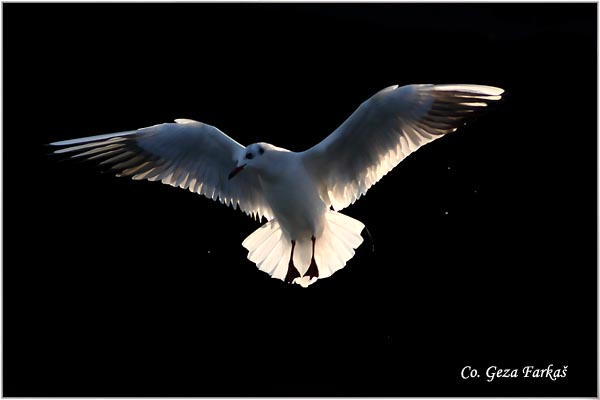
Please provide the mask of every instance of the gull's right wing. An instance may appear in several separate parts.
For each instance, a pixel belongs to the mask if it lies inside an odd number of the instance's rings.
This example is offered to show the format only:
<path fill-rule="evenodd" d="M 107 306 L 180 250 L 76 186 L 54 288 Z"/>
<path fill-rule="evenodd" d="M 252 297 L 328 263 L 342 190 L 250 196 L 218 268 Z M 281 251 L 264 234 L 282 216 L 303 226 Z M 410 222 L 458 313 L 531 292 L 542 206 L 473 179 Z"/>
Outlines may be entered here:
<path fill-rule="evenodd" d="M 245 171 L 243 179 L 228 180 L 228 175 L 236 165 L 236 161 L 244 147 L 215 127 L 200 122 L 189 120 L 179 119 L 172 123 L 166 123 L 136 130 L 55 142 L 50 145 L 62 147 L 54 153 L 65 153 L 73 158 L 83 158 L 99 161 L 100 165 L 110 166 L 116 175 L 161 182 L 172 186 L 190 190 L 233 207 L 237 206 L 247 214 L 259 219 L 263 216 L 270 220 L 273 213 L 263 197 L 257 175 L 252 171 Z"/>

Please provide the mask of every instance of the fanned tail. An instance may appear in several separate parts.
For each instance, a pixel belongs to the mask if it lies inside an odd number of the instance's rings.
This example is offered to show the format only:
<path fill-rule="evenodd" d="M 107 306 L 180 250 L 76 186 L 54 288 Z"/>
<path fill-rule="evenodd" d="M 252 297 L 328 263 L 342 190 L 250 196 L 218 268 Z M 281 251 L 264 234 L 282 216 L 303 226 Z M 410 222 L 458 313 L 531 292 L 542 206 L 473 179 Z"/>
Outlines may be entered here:
<path fill-rule="evenodd" d="M 325 224 L 322 234 L 316 239 L 315 248 L 315 259 L 319 272 L 319 279 L 327 278 L 340 269 L 354 256 L 356 250 L 364 240 L 361 235 L 364 225 L 360 221 L 334 211 L 328 211 L 325 217 Z M 281 228 L 277 220 L 273 219 L 262 226 L 246 238 L 242 244 L 249 252 L 248 257 L 262 271 L 277 279 L 284 280 L 288 270 L 289 259 L 291 251 L 291 241 Z M 311 279 L 304 275 L 310 266 L 312 251 L 312 243 L 311 238 L 298 238 L 294 252 L 294 264 L 302 278 L 296 278 L 293 282 L 305 287 L 315 282 L 316 278 Z"/>
<path fill-rule="evenodd" d="M 363 240 L 361 233 L 364 228 L 364 224 L 357 220 L 335 211 L 328 211 L 326 215 L 326 222 L 324 231 L 320 238 L 316 241 L 315 258 L 320 271 L 319 279 L 326 278 L 345 266 L 347 262 L 354 256 L 355 250 L 362 244 Z"/>
<path fill-rule="evenodd" d="M 242 244 L 249 252 L 248 259 L 255 263 L 260 270 L 269 274 L 274 278 L 283 280 L 286 276 L 291 248 L 291 242 L 286 238 L 277 221 L 273 219 L 263 225 L 246 238 Z"/>

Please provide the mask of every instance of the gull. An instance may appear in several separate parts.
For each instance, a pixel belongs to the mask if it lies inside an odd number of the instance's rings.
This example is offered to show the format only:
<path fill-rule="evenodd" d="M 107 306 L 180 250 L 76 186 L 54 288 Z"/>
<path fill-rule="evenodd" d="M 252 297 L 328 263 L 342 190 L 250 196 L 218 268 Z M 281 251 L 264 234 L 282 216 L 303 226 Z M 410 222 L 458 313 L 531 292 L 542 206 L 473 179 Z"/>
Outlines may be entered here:
<path fill-rule="evenodd" d="M 102 166 L 109 167 L 119 176 L 140 180 L 157 181 L 194 192 L 236 208 L 265 223 L 245 239 L 242 244 L 248 251 L 248 259 L 273 278 L 306 287 L 321 279 L 329 277 L 346 265 L 362 242 L 363 223 L 339 212 L 359 199 L 371 187 L 409 155 L 424 145 L 458 129 L 493 101 L 500 100 L 504 90 L 497 87 L 467 84 L 412 84 L 400 87 L 394 85 L 381 90 L 365 101 L 332 133 L 319 143 L 303 152 L 295 152 L 263 142 L 243 146 L 214 126 L 188 119 L 181 119 L 135 130 L 54 142 L 50 145 L 61 147 L 55 153 L 96 161 Z"/>

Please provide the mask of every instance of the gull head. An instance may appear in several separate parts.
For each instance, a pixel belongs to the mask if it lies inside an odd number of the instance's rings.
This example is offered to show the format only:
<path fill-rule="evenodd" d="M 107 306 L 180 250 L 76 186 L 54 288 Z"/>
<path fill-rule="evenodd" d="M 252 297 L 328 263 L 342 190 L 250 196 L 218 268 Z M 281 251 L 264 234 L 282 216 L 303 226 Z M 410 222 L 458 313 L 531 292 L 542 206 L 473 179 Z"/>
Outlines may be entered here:
<path fill-rule="evenodd" d="M 266 154 L 268 153 L 270 145 L 263 143 L 255 143 L 250 145 L 249 145 L 239 153 L 235 168 L 229 174 L 228 178 L 231 179 L 246 168 L 253 169 L 263 169 L 266 164 Z"/>

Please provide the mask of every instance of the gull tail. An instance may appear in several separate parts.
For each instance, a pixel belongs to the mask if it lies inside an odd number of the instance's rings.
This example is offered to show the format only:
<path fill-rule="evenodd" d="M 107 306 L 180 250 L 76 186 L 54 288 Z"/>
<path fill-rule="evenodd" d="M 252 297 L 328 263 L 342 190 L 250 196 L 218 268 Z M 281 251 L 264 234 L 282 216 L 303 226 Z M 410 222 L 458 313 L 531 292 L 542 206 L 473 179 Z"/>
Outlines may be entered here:
<path fill-rule="evenodd" d="M 315 247 L 315 259 L 319 272 L 319 279 L 327 278 L 340 269 L 354 256 L 355 250 L 363 241 L 361 233 L 365 225 L 357 220 L 334 211 L 327 211 L 323 232 L 316 238 Z M 290 238 L 281 228 L 277 220 L 273 219 L 262 226 L 246 238 L 242 244 L 249 252 L 248 259 L 255 263 L 260 270 L 267 273 L 273 278 L 284 280 L 286 276 L 292 247 Z M 305 287 L 313 283 L 317 280 L 304 275 L 308 270 L 311 262 L 312 248 L 311 237 L 297 239 L 294 251 L 294 264 L 300 274 L 301 278 L 296 278 L 293 282 Z"/>

